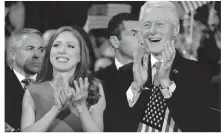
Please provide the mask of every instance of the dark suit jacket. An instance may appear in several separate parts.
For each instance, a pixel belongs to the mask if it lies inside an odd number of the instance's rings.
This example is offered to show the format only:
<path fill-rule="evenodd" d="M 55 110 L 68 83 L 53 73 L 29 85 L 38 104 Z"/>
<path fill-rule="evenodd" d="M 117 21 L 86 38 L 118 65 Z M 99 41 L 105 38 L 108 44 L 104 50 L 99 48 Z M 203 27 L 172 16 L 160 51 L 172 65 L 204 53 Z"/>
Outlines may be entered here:
<path fill-rule="evenodd" d="M 20 130 L 21 117 L 22 105 L 22 101 L 24 93 L 24 91 L 20 83 L 15 74 L 10 68 L 6 66 L 5 69 L 5 122 L 7 123 L 14 128 L 17 129 L 19 128 Z"/>
<path fill-rule="evenodd" d="M 208 89 L 210 89 L 210 85 L 211 77 L 210 73 L 208 69 L 198 62 L 186 59 L 185 59 L 177 52 L 173 63 L 170 75 L 170 79 L 175 82 L 176 86 L 176 90 L 174 91 L 173 95 L 167 102 L 169 109 L 176 124 L 180 129 L 182 131 L 191 131 L 189 132 L 198 131 L 208 131 L 209 126 L 208 125 L 209 119 L 207 93 Z M 141 93 L 141 94 L 137 102 L 131 110 L 135 113 L 138 118 L 133 123 L 138 127 L 139 120 L 141 120 L 150 95 L 150 91 L 146 90 Z M 149 78 L 145 86 L 151 86 L 151 78 Z M 148 69 L 148 77 L 151 77 L 151 70 L 152 69 Z M 149 59 L 149 68 L 151 63 Z M 132 70 L 132 64 L 130 64 L 131 68 Z M 128 71 L 129 74 L 132 71 Z"/>
<path fill-rule="evenodd" d="M 128 69 L 130 71 L 132 69 L 129 69 L 131 67 L 123 66 L 118 71 L 114 63 L 112 65 L 105 68 L 94 73 L 94 76 L 101 80 L 103 85 L 106 99 L 106 108 L 104 112 L 104 131 L 111 132 L 131 131 L 131 127 L 127 125 L 132 121 L 133 121 L 129 115 L 130 108 L 129 108 L 126 96 L 126 92 L 128 88 L 133 80 L 132 72 L 128 73 Z M 131 125 L 134 126 L 136 125 Z"/>

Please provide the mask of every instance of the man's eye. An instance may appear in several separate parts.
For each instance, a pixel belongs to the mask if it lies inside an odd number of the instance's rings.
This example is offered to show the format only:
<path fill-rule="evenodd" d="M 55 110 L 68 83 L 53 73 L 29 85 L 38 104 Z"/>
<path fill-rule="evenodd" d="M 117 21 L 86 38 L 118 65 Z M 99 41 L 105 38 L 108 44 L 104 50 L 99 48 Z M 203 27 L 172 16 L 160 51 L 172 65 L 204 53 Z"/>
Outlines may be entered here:
<path fill-rule="evenodd" d="M 34 47 L 28 47 L 25 49 L 29 51 L 34 49 Z"/>
<path fill-rule="evenodd" d="M 157 23 L 158 28 L 159 27 L 163 27 L 164 24 L 162 23 Z"/>
<path fill-rule="evenodd" d="M 44 48 L 40 48 L 39 50 L 40 52 L 44 52 L 46 50 Z"/>
<path fill-rule="evenodd" d="M 150 28 L 151 24 L 149 23 L 145 23 L 144 26 L 146 28 Z"/>
<path fill-rule="evenodd" d="M 136 36 L 136 32 L 131 32 L 130 35 L 132 36 Z"/>

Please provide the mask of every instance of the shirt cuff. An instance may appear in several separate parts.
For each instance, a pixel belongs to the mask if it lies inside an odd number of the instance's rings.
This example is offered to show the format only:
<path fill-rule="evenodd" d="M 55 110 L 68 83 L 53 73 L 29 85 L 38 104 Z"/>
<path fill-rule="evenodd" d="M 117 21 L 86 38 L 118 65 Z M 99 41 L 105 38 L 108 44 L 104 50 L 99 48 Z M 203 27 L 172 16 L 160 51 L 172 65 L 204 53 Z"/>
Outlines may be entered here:
<path fill-rule="evenodd" d="M 166 88 L 162 88 L 161 91 L 161 92 L 166 100 L 167 99 L 168 99 L 172 97 L 172 95 L 176 88 L 176 85 L 174 81 L 170 86 Z"/>
<path fill-rule="evenodd" d="M 130 86 L 126 93 L 127 97 L 128 104 L 129 103 L 132 101 L 134 94 L 133 94 L 131 86 Z"/>
<path fill-rule="evenodd" d="M 137 101 L 141 93 L 142 92 L 137 92 L 137 93 L 132 91 L 132 85 L 131 85 L 126 93 L 128 102 L 129 103 L 129 107 L 133 107 Z"/>

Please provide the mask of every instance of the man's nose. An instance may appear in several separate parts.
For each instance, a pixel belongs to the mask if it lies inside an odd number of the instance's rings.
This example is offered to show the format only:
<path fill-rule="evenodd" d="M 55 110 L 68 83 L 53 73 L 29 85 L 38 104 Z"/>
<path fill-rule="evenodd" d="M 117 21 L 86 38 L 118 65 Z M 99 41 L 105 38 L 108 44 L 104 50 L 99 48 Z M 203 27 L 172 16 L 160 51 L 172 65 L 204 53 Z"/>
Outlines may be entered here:
<path fill-rule="evenodd" d="M 156 26 L 154 25 L 152 25 L 149 31 L 150 34 L 152 35 L 156 34 Z"/>
<path fill-rule="evenodd" d="M 33 57 L 34 58 L 38 59 L 39 58 L 41 53 L 40 54 L 39 50 L 36 49 L 34 52 Z"/>

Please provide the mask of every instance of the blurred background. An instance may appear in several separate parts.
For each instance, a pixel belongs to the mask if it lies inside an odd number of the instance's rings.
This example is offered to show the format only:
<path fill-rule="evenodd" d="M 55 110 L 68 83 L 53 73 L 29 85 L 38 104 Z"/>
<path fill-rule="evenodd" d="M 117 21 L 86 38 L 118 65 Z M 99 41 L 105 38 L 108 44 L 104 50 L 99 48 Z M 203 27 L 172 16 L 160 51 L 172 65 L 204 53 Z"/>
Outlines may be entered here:
<path fill-rule="evenodd" d="M 91 44 L 89 47 L 91 51 L 93 63 L 92 68 L 96 70 L 111 64 L 114 56 L 114 52 L 109 42 L 107 27 L 109 21 L 111 17 L 119 13 L 125 12 L 134 14 L 139 16 L 140 8 L 144 3 L 144 1 L 116 1 L 112 2 L 108 1 L 68 1 L 64 2 L 54 1 L 37 1 L 33 2 L 29 1 L 22 2 L 16 1 L 5 1 L 5 35 L 6 39 L 10 36 L 11 32 L 18 30 L 24 27 L 27 28 L 34 28 L 39 30 L 44 34 L 44 38 L 47 43 L 48 39 L 55 29 L 65 25 L 77 25 L 84 28 L 90 38 Z M 193 60 L 199 60 L 203 59 L 210 64 L 219 62 L 220 52 L 220 23 L 220 10 L 221 2 L 217 1 L 187 1 L 189 2 L 182 1 L 180 2 L 173 2 L 175 3 L 180 14 L 181 32 L 179 38 L 177 39 L 176 46 L 179 52 L 186 58 Z M 208 44 L 207 48 L 207 42 L 212 44 Z"/>
<path fill-rule="evenodd" d="M 119 13 L 126 12 L 139 16 L 140 8 L 144 3 L 144 1 L 113 1 L 115 2 L 107 1 L 68 1 L 64 2 L 54 1 L 33 1 L 35 2 L 27 1 L 24 2 L 20 1 L 5 1 L 5 32 L 6 48 L 7 46 L 7 38 L 14 32 L 22 28 L 33 28 L 37 29 L 43 33 L 45 43 L 47 44 L 50 37 L 53 34 L 54 30 L 62 26 L 69 25 L 73 26 L 77 25 L 84 28 L 90 39 L 90 43 L 89 47 L 92 61 L 91 70 L 98 70 L 112 64 L 114 59 L 114 51 L 110 44 L 107 28 L 108 23 L 111 17 Z M 211 106 L 213 108 L 220 109 L 220 89 L 218 89 L 220 86 L 220 66 L 221 62 L 220 58 L 221 40 L 221 29 L 220 25 L 221 11 L 221 1 L 179 1 L 174 3 L 176 4 L 180 17 L 181 31 L 176 43 L 176 48 L 185 58 L 201 62 L 205 64 L 210 68 L 213 77 L 212 84 L 214 89 L 211 96 L 214 100 Z"/>

